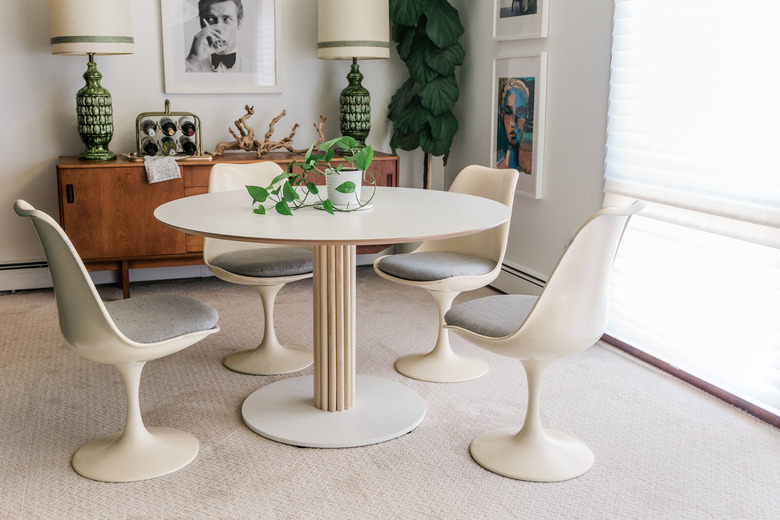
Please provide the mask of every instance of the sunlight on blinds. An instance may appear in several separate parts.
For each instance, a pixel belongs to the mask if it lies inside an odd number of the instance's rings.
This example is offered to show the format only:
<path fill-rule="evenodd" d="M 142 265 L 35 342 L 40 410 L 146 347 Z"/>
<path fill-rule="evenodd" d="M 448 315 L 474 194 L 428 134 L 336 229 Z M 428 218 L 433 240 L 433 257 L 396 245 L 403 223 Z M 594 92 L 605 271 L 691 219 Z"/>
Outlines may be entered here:
<path fill-rule="evenodd" d="M 759 0 L 733 1 L 677 0 L 615 0 L 615 10 L 604 192 L 652 202 L 641 218 L 633 218 L 618 255 L 613 280 L 613 306 L 608 333 L 748 401 L 780 414 L 780 160 L 776 149 L 780 140 L 780 67 L 776 65 L 780 44 L 780 3 Z"/>
<path fill-rule="evenodd" d="M 780 97 L 777 93 L 780 68 L 774 65 L 780 45 L 780 33 L 775 26 L 780 16 L 780 3 L 750 0 L 735 5 L 732 1 L 679 0 L 616 0 L 612 59 L 605 191 L 661 202 L 673 208 L 688 208 L 697 212 L 780 227 L 780 163 L 776 149 L 780 136 Z M 780 233 L 763 230 L 746 238 L 780 247 Z M 673 217 L 687 225 L 698 225 L 680 213 Z"/>
<path fill-rule="evenodd" d="M 608 333 L 619 340 L 638 347 L 656 357 L 746 400 L 780 415 L 780 250 L 635 216 L 625 233 L 612 275 L 612 304 Z"/>

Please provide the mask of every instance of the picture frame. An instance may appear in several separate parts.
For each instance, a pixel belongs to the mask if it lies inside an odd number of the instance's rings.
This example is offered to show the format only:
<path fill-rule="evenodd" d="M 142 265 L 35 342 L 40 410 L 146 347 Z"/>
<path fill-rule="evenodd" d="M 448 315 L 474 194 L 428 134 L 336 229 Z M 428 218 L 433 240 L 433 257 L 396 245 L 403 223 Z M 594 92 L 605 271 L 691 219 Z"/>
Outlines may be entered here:
<path fill-rule="evenodd" d="M 494 0 L 494 13 L 493 36 L 494 40 L 505 40 L 546 38 L 548 33 L 549 17 L 549 0 Z"/>
<path fill-rule="evenodd" d="M 280 63 L 277 56 L 281 2 L 277 0 L 235 0 L 244 9 L 232 43 L 229 38 L 214 40 L 214 32 L 207 30 L 208 20 L 201 21 L 198 11 L 198 0 L 161 0 L 161 15 L 165 89 L 165 93 L 278 93 L 282 91 L 281 84 Z M 192 59 L 195 39 L 200 33 L 202 45 L 208 45 L 207 50 L 221 46 L 232 45 L 236 50 L 235 55 L 223 64 L 217 60 L 219 52 L 207 55 L 202 59 Z M 224 13 L 226 17 L 235 17 L 236 11 Z M 220 22 L 212 22 L 213 27 L 220 27 Z"/>
<path fill-rule="evenodd" d="M 514 168 L 520 172 L 516 190 L 518 194 L 536 199 L 542 199 L 544 163 L 545 111 L 546 99 L 547 52 L 543 52 L 495 58 L 493 64 L 493 88 L 492 93 L 490 167 L 497 168 Z"/>

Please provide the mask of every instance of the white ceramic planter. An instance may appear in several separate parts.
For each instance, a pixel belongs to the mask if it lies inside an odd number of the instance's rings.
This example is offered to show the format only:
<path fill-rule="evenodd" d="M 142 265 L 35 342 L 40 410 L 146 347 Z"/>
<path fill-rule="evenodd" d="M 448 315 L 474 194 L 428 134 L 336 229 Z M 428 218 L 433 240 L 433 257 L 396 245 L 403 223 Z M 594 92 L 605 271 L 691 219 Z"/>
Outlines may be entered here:
<path fill-rule="evenodd" d="M 360 200 L 363 174 L 363 170 L 355 170 L 347 171 L 343 170 L 338 174 L 330 174 L 326 176 L 326 186 L 328 198 L 334 206 L 345 206 L 348 204 L 351 206 L 357 206 Z M 335 189 L 348 180 L 355 184 L 355 189 L 353 193 L 341 193 Z"/>

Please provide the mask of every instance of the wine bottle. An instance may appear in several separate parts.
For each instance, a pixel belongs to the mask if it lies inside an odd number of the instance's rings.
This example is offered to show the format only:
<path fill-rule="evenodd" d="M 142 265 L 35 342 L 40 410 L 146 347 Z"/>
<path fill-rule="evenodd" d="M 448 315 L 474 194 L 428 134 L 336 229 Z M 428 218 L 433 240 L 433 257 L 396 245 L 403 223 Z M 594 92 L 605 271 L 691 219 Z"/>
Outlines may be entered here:
<path fill-rule="evenodd" d="M 195 126 L 192 120 L 189 116 L 182 116 L 178 121 L 179 128 L 180 128 L 183 135 L 189 136 L 193 136 L 195 133 Z"/>
<path fill-rule="evenodd" d="M 158 154 L 159 148 L 154 139 L 150 137 L 146 137 L 142 142 L 142 149 L 145 155 L 153 156 Z"/>
<path fill-rule="evenodd" d="M 166 135 L 161 141 L 162 148 L 165 155 L 175 155 L 177 150 L 176 142 L 170 137 Z"/>
<path fill-rule="evenodd" d="M 157 130 L 157 124 L 152 118 L 146 117 L 140 122 L 140 128 L 142 132 L 150 137 L 154 136 Z"/>
<path fill-rule="evenodd" d="M 186 136 L 182 136 L 179 140 L 181 147 L 185 154 L 190 155 L 195 155 L 197 151 L 197 148 L 193 140 Z"/>
<path fill-rule="evenodd" d="M 175 123 L 169 118 L 165 117 L 160 120 L 160 127 L 164 135 L 171 136 L 175 135 L 177 128 Z"/>

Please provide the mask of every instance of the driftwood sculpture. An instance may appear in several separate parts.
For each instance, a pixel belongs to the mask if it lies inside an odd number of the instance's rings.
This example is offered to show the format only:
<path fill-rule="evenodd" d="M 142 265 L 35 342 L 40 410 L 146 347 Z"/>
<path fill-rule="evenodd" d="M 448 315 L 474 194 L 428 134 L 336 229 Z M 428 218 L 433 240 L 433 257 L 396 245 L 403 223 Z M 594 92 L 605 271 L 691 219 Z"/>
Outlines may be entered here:
<path fill-rule="evenodd" d="M 262 142 L 254 138 L 255 133 L 253 128 L 247 124 L 247 120 L 254 114 L 254 107 L 245 105 L 246 114 L 234 122 L 238 134 L 230 127 L 229 131 L 236 141 L 232 142 L 219 142 L 215 150 L 215 155 L 222 155 L 225 151 L 240 150 L 249 152 L 256 151 L 258 158 L 274 150 L 284 148 L 290 152 L 297 153 L 303 153 L 307 149 L 293 149 L 293 139 L 299 124 L 294 125 L 289 135 L 279 141 L 271 141 L 276 123 L 286 115 L 285 109 L 269 123 L 269 129 L 266 133 Z M 313 123 L 319 137 L 315 145 L 321 144 L 325 139 L 322 129 L 326 121 L 326 117 L 321 115 L 319 124 Z"/>

